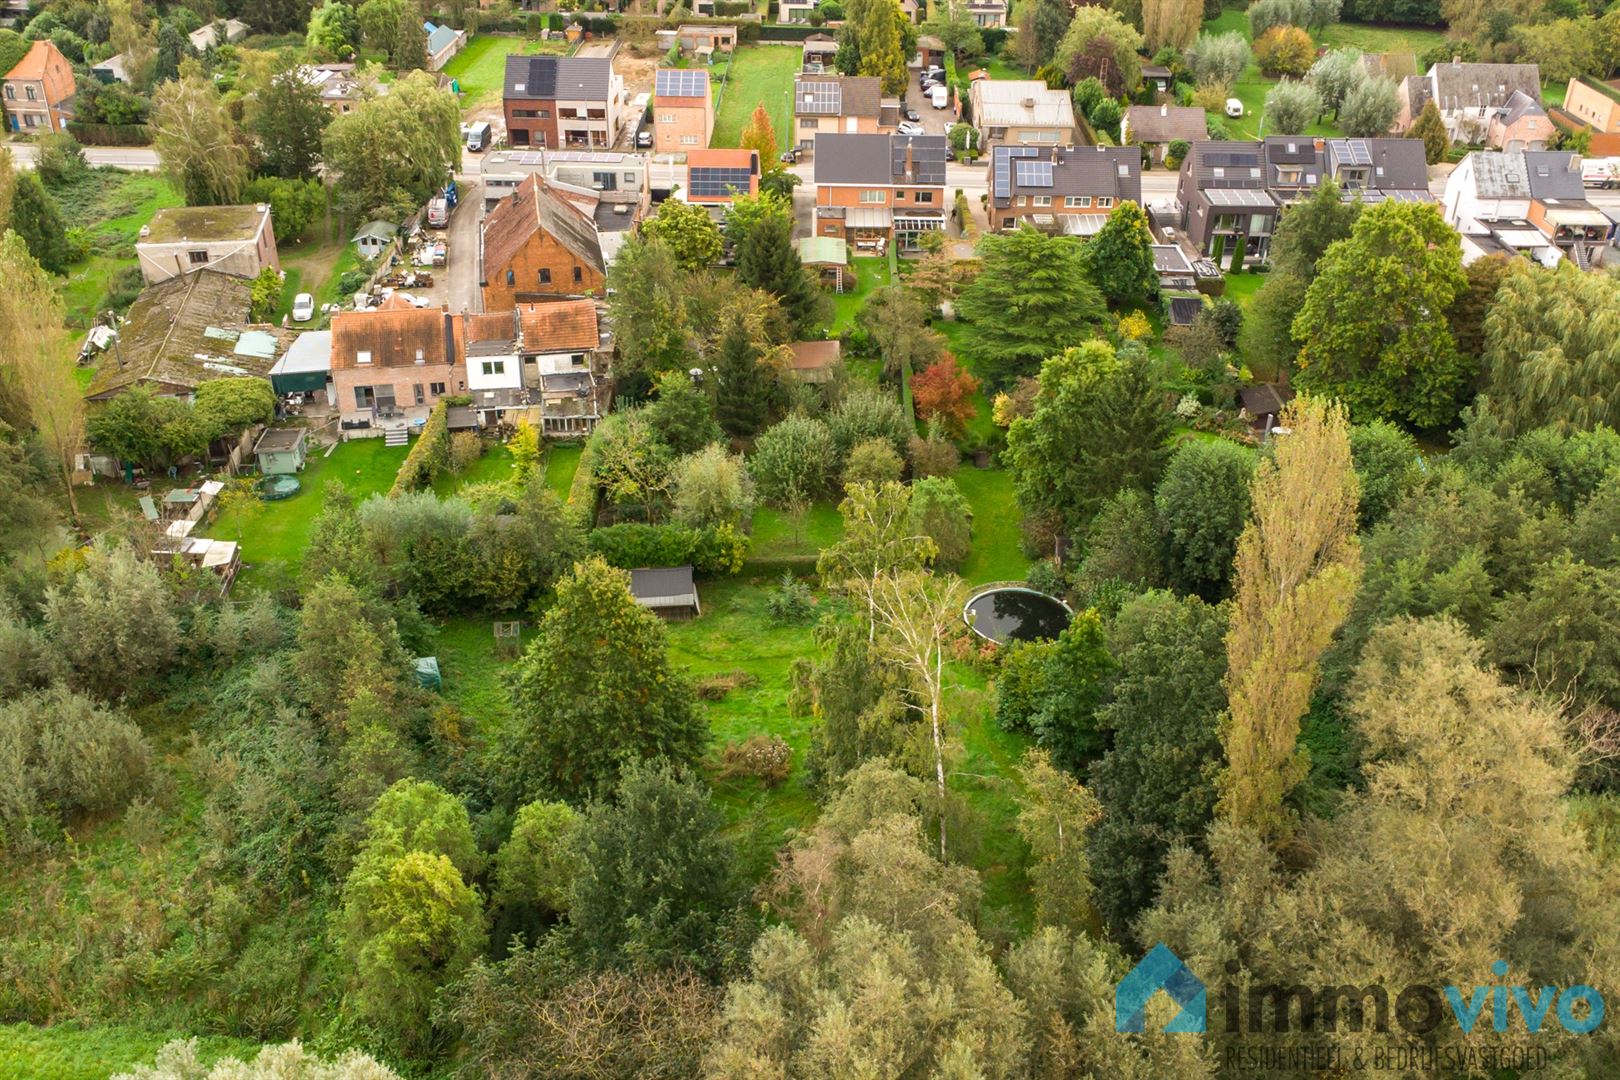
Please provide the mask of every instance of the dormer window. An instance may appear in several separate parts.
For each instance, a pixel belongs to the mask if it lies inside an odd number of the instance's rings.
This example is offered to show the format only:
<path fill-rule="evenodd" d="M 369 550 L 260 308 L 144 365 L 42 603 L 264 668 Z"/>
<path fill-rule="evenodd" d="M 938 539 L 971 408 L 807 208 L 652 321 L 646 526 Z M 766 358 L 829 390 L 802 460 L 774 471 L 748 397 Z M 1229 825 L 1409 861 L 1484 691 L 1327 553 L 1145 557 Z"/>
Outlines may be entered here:
<path fill-rule="evenodd" d="M 372 361 L 372 353 L 368 350 L 359 350 L 356 354 L 356 364 L 370 364 Z"/>
<path fill-rule="evenodd" d="M 1222 167 L 1212 167 L 1212 176 L 1216 179 L 1223 179 L 1225 175 L 1224 168 Z"/>
<path fill-rule="evenodd" d="M 415 363 L 420 365 L 425 363 L 425 353 L 423 349 L 418 348 L 415 352 Z"/>

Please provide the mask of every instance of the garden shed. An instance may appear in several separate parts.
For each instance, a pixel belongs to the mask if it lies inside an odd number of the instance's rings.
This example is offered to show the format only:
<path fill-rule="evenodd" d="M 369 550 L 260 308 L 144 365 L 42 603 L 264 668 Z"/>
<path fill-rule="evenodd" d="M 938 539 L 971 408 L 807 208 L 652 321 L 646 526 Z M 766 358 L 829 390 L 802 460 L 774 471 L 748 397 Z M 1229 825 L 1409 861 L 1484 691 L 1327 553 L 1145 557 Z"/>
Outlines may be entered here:
<path fill-rule="evenodd" d="M 824 284 L 831 284 L 836 292 L 844 293 L 848 265 L 848 252 L 846 240 L 836 237 L 806 237 L 798 241 L 801 262 L 816 271 L 819 280 Z"/>
<path fill-rule="evenodd" d="M 364 225 L 354 236 L 353 240 L 361 257 L 369 260 L 379 258 L 393 242 L 398 232 L 398 227 L 390 222 L 375 220 Z"/>
<path fill-rule="evenodd" d="M 702 614 L 691 565 L 681 567 L 641 568 L 631 570 L 631 593 L 636 602 L 665 618 L 674 619 L 689 619 Z"/>
<path fill-rule="evenodd" d="M 294 428 L 268 428 L 261 435 L 254 449 L 260 473 L 266 475 L 294 473 L 304 468 L 307 452 L 307 428 L 298 427 Z"/>
<path fill-rule="evenodd" d="M 332 336 L 331 331 L 310 331 L 298 335 L 281 358 L 271 367 L 269 374 L 272 387 L 278 395 L 284 397 L 295 394 L 326 393 L 331 371 Z"/>

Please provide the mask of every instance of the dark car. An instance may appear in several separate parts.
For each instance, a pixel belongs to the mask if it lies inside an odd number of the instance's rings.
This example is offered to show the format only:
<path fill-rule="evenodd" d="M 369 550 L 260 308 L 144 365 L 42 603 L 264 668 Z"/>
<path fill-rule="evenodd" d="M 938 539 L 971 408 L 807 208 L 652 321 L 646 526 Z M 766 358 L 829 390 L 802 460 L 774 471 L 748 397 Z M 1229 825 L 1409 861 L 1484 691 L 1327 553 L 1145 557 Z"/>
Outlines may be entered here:
<path fill-rule="evenodd" d="M 906 106 L 903 110 L 903 115 L 906 120 L 916 122 L 920 122 L 920 115 L 916 110 Z"/>
<path fill-rule="evenodd" d="M 788 164 L 795 164 L 799 162 L 801 152 L 799 148 L 795 147 L 782 152 L 779 156 L 779 161 Z"/>

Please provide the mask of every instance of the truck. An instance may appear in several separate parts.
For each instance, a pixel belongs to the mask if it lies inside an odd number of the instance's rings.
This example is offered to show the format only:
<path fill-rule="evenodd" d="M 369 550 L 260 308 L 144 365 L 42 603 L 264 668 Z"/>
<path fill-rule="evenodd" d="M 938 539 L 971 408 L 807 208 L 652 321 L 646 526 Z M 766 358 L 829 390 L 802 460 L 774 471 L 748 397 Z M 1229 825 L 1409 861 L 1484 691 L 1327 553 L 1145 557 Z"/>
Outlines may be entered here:
<path fill-rule="evenodd" d="M 1583 186 L 1590 188 L 1609 188 L 1620 187 L 1620 158 L 1614 157 L 1586 158 L 1581 162 Z"/>
<path fill-rule="evenodd" d="M 466 149 L 470 152 L 478 153 L 487 149 L 491 143 L 492 128 L 488 122 L 477 122 L 463 125 Z"/>
<path fill-rule="evenodd" d="M 428 202 L 426 210 L 426 225 L 431 228 L 444 228 L 448 225 L 450 216 L 460 200 L 456 182 L 452 179 Z"/>

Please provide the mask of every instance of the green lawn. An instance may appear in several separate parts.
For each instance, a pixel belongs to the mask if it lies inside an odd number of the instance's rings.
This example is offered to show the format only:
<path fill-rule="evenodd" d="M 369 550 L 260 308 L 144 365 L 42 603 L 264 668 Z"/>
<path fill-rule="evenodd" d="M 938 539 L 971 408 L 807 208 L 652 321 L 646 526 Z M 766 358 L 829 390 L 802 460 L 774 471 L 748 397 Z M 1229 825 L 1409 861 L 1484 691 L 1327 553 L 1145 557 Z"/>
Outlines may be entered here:
<path fill-rule="evenodd" d="M 462 94 L 462 107 L 468 109 L 500 101 L 503 90 L 506 59 L 511 53 L 534 54 L 563 54 L 569 49 L 560 42 L 544 42 L 512 36 L 474 35 L 463 50 L 444 65 L 443 74 L 458 81 Z"/>
<path fill-rule="evenodd" d="M 461 474 L 443 471 L 433 480 L 433 490 L 441 497 L 453 494 L 466 486 L 490 482 L 500 482 L 513 478 L 514 464 L 510 451 L 503 445 L 496 445 L 488 449 Z"/>
<path fill-rule="evenodd" d="M 837 541 L 841 535 L 842 524 L 835 501 L 821 501 L 812 505 L 796 535 L 794 524 L 785 513 L 770 507 L 760 507 L 754 511 L 752 526 L 752 559 L 802 558 L 812 562 L 819 551 Z"/>
<path fill-rule="evenodd" d="M 1021 514 L 1015 499 L 1010 474 L 1000 469 L 978 469 L 969 464 L 964 464 L 953 477 L 968 499 L 973 513 L 973 548 L 960 573 L 970 583 L 1024 579 L 1031 565 L 1021 549 Z"/>
<path fill-rule="evenodd" d="M 1316 37 L 1317 43 L 1331 49 L 1353 47 L 1369 53 L 1408 52 L 1418 56 L 1446 40 L 1444 32 L 1437 29 L 1407 26 L 1380 26 L 1352 23 L 1335 23 L 1323 29 Z"/>
<path fill-rule="evenodd" d="M 850 289 L 846 284 L 846 292 L 830 294 L 833 302 L 833 318 L 828 327 L 828 336 L 835 336 L 854 326 L 855 318 L 873 291 L 891 284 L 891 273 L 888 259 L 876 257 L 856 257 L 854 261 L 855 287 Z"/>
<path fill-rule="evenodd" d="M 183 200 L 166 179 L 156 174 L 129 172 L 108 168 L 95 168 L 74 182 L 51 189 L 60 206 L 65 224 L 87 230 L 91 251 L 87 258 L 70 266 L 61 285 L 69 328 L 87 329 L 103 306 L 112 277 L 123 267 L 134 267 L 133 245 L 140 231 L 159 209 L 182 205 Z"/>
<path fill-rule="evenodd" d="M 19 1024 L 0 1026 L 0 1075 L 35 1080 L 102 1080 L 116 1072 L 141 1064 L 150 1064 L 159 1049 L 170 1041 L 186 1036 L 176 1033 L 155 1032 L 121 1025 L 98 1025 L 86 1028 L 70 1022 L 47 1027 Z M 206 1065 L 226 1055 L 246 1057 L 258 1052 L 256 1041 L 207 1035 L 199 1040 L 199 1056 Z"/>
<path fill-rule="evenodd" d="M 566 501 L 581 458 L 582 446 L 577 444 L 568 445 L 554 444 L 548 448 L 545 464 L 545 482 L 560 500 Z"/>
<path fill-rule="evenodd" d="M 233 539 L 241 538 L 244 567 L 240 580 L 261 587 L 293 587 L 296 583 L 313 524 L 321 506 L 325 486 L 340 480 L 358 498 L 388 491 L 407 452 L 407 447 L 386 447 L 382 438 L 362 438 L 339 444 L 329 457 L 320 452 L 312 454 L 303 473 L 299 474 L 302 490 L 287 500 L 258 503 L 242 514 L 239 534 L 237 521 L 231 516 L 216 517 L 207 530 L 214 538 Z"/>
<path fill-rule="evenodd" d="M 1227 274 L 1225 279 L 1226 287 L 1224 298 L 1233 301 L 1246 310 L 1252 302 L 1255 295 L 1267 280 L 1267 275 L 1251 272 Z"/>
<path fill-rule="evenodd" d="M 711 145 L 718 147 L 736 147 L 756 106 L 763 102 L 774 127 L 779 150 L 786 150 L 793 142 L 792 116 L 790 102 L 793 75 L 800 67 L 803 51 L 796 45 L 755 45 L 738 48 L 730 64 L 728 76 L 723 88 L 715 91 L 720 95 Z"/>

